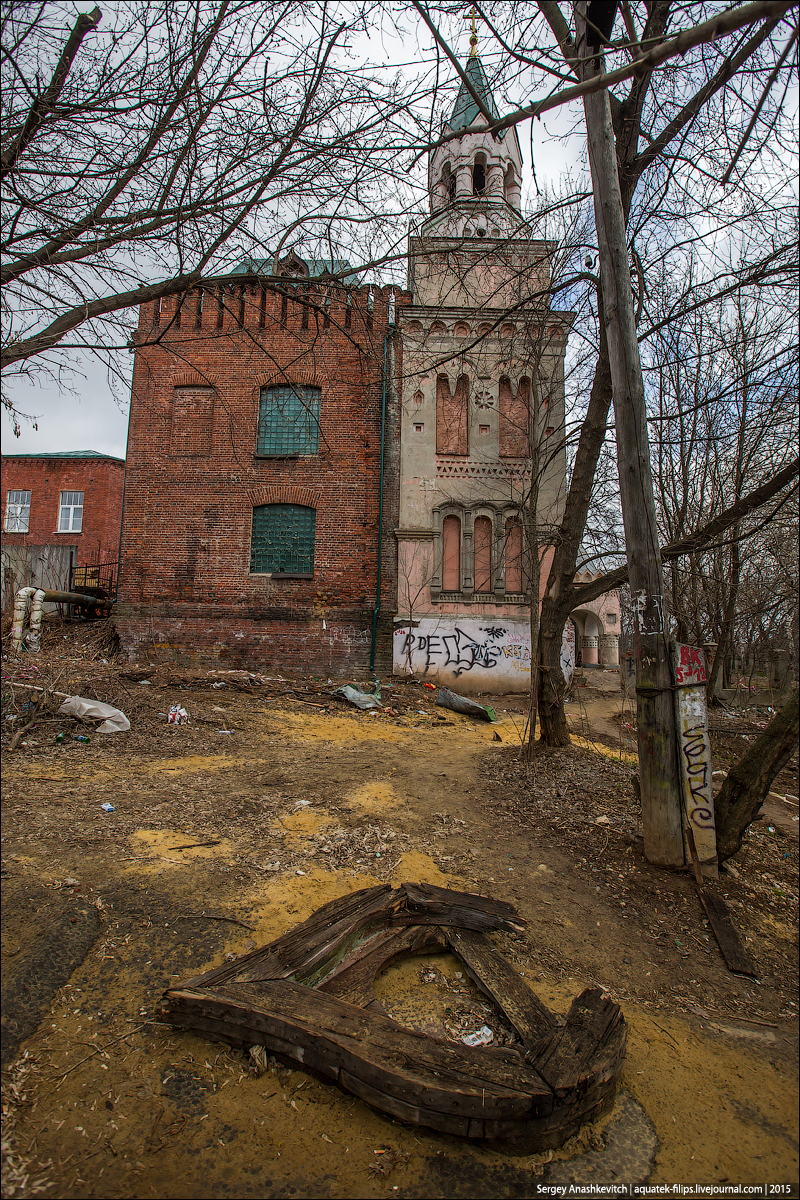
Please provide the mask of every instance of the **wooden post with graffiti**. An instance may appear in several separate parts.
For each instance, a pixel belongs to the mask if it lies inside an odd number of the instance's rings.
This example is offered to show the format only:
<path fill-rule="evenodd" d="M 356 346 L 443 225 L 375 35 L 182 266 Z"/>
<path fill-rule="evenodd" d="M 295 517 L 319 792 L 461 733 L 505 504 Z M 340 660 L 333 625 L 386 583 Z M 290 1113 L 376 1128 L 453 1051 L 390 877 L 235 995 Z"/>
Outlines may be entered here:
<path fill-rule="evenodd" d="M 706 699 L 706 665 L 703 649 L 672 642 L 671 657 L 674 682 L 679 765 L 685 826 L 691 829 L 703 874 L 712 878 L 718 878 L 718 863 L 715 832 L 710 741 L 708 731 Z"/>

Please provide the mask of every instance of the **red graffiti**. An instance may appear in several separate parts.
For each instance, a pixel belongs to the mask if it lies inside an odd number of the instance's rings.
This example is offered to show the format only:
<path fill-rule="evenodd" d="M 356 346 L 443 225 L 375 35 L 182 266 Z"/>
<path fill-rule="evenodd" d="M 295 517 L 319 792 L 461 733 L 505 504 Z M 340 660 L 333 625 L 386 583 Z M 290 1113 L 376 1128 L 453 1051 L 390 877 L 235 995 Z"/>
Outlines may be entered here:
<path fill-rule="evenodd" d="M 686 645 L 680 645 L 680 664 L 676 669 L 676 682 L 680 684 L 692 682 L 705 683 L 706 679 L 705 665 L 700 650 Z"/>

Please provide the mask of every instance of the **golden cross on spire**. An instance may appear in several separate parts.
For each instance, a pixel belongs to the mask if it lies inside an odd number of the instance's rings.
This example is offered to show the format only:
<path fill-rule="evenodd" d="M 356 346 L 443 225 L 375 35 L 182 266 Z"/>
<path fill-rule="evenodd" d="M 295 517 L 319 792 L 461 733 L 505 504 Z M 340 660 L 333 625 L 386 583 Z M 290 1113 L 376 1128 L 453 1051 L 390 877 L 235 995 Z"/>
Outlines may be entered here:
<path fill-rule="evenodd" d="M 478 42 L 476 22 L 477 13 L 475 4 L 473 3 L 469 12 L 462 18 L 465 20 L 471 20 L 471 26 L 470 49 L 469 57 L 473 58 L 477 57 L 477 46 Z"/>

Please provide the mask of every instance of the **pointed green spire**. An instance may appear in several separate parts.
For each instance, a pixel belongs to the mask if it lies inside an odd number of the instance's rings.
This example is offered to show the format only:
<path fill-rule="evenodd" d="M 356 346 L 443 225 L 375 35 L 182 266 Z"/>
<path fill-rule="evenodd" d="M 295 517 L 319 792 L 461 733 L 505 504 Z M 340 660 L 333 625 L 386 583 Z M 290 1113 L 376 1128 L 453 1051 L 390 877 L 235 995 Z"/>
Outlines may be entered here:
<path fill-rule="evenodd" d="M 453 131 L 468 128 L 481 113 L 464 82 L 462 82 L 448 123 Z M 494 103 L 493 97 L 479 58 L 476 56 L 468 58 L 465 68 L 465 73 L 476 93 L 480 96 L 486 107 L 495 118 L 499 116 Z"/>

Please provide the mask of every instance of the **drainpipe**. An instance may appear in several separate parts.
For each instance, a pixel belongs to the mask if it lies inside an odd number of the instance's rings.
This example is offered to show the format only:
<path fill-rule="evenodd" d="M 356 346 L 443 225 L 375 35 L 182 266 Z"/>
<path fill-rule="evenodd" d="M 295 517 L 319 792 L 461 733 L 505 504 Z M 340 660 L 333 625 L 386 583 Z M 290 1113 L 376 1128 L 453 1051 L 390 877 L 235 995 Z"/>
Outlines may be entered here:
<path fill-rule="evenodd" d="M 386 406 L 387 398 L 387 373 L 388 341 L 394 329 L 393 295 L 390 299 L 389 316 L 390 322 L 383 342 L 383 368 L 382 391 L 380 467 L 379 494 L 378 547 L 377 582 L 376 604 L 373 614 L 369 670 L 373 674 L 375 661 L 377 624 L 381 603 L 382 557 L 385 457 Z"/>

